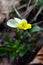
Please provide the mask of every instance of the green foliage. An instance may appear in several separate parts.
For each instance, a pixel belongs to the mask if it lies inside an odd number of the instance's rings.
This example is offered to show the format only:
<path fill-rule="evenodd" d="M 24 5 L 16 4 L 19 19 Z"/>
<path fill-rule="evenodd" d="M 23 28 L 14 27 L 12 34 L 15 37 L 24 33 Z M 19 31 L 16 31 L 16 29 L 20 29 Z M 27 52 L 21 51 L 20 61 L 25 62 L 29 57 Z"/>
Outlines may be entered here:
<path fill-rule="evenodd" d="M 29 42 L 29 38 L 31 41 L 32 36 L 31 38 L 31 34 L 35 35 L 34 34 L 35 32 L 39 32 L 43 29 L 36 25 L 33 25 L 31 29 L 28 31 L 29 30 L 23 31 L 25 30 L 19 30 L 17 29 L 16 31 L 17 35 L 17 39 L 15 40 L 10 40 L 10 39 L 7 33 L 4 35 L 4 40 L 8 43 L 4 45 L 6 46 L 0 48 L 0 56 L 3 56 L 7 54 L 11 57 L 10 58 L 11 61 L 18 56 L 22 57 L 26 52 L 28 50 L 32 51 L 31 52 L 35 51 L 35 43 Z"/>
<path fill-rule="evenodd" d="M 37 25 L 32 25 L 34 26 L 30 29 L 30 33 L 33 34 L 36 32 L 38 32 L 42 31 L 42 28 Z"/>
<path fill-rule="evenodd" d="M 18 40 L 13 41 L 15 40 L 10 40 L 8 34 L 5 34 L 4 39 L 5 41 L 6 39 L 7 44 L 5 44 L 5 46 L 0 48 L 0 56 L 2 56 L 8 53 L 10 57 L 10 59 L 11 61 L 18 56 L 23 56 L 26 52 L 28 50 L 32 51 L 31 46 L 32 42 L 31 44 L 29 43 L 24 42 L 26 39 L 27 34 L 23 31 L 22 30 L 20 31 L 16 32 L 21 34 L 17 36 L 19 36 L 18 39 Z M 21 33 L 21 31 L 22 31 L 22 32 Z M 34 48 L 34 47 L 33 46 L 33 48 Z"/>
<path fill-rule="evenodd" d="M 0 47 L 0 56 L 3 56 L 7 54 L 6 49 L 4 47 Z"/>
<path fill-rule="evenodd" d="M 43 6 L 43 0 L 38 0 L 38 2 L 36 6 L 37 8 L 41 8 L 39 7 Z"/>

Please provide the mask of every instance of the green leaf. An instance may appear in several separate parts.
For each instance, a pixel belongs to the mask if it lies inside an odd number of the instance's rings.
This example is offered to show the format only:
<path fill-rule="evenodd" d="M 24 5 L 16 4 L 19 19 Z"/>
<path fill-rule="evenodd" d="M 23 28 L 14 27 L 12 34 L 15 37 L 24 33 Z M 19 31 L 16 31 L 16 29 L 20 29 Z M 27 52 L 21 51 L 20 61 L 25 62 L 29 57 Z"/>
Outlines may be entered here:
<path fill-rule="evenodd" d="M 2 47 L 0 49 L 0 56 L 3 56 L 7 54 L 6 48 Z"/>
<path fill-rule="evenodd" d="M 34 26 L 30 29 L 30 33 L 31 33 L 39 32 L 43 29 L 37 25 L 32 25 Z"/>
<path fill-rule="evenodd" d="M 16 40 L 15 43 L 17 47 L 19 45 L 21 41 L 20 40 Z"/>
<path fill-rule="evenodd" d="M 27 50 L 28 49 L 23 46 L 25 45 L 21 45 L 19 48 L 19 55 L 22 56 L 26 53 Z"/>
<path fill-rule="evenodd" d="M 15 52 L 11 52 L 13 53 L 10 53 L 10 60 L 11 62 L 15 59 L 17 54 Z"/>
<path fill-rule="evenodd" d="M 19 52 L 19 54 L 21 57 L 25 54 L 28 49 L 25 48 Z"/>
<path fill-rule="evenodd" d="M 38 0 L 38 2 L 36 6 L 37 8 L 41 8 L 39 7 L 43 6 L 43 0 Z"/>
<path fill-rule="evenodd" d="M 18 49 L 19 45 L 21 41 L 19 40 L 15 40 L 15 42 L 12 47 L 13 48 Z"/>

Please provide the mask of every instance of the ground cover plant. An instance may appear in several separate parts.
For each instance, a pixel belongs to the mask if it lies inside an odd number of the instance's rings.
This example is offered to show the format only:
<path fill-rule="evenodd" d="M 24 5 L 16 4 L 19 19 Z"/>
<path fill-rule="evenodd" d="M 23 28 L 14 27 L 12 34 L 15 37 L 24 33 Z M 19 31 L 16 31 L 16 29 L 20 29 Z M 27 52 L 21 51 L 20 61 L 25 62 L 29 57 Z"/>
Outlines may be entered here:
<path fill-rule="evenodd" d="M 43 43 L 43 0 L 26 0 L 28 1 L 24 0 L 22 0 L 18 3 L 20 3 L 19 7 L 17 7 L 17 10 L 15 6 L 13 7 L 13 11 L 9 13 L 9 16 L 7 20 L 7 17 L 4 19 L 2 23 L 0 23 L 0 59 L 4 57 L 4 56 L 8 56 L 7 57 L 10 62 L 10 63 L 14 65 L 14 64 L 18 65 L 16 64 L 20 65 L 24 65 L 28 63 L 26 62 L 29 62 L 33 60 L 33 58 L 41 47 L 42 47 Z"/>

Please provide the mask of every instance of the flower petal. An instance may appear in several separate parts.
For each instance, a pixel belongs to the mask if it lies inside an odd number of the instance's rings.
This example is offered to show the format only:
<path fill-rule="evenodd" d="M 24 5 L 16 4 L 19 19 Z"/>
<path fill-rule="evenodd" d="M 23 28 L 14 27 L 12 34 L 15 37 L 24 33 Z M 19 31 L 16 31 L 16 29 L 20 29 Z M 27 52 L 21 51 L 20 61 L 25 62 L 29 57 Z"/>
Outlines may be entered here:
<path fill-rule="evenodd" d="M 17 27 L 17 22 L 13 19 L 11 19 L 7 21 L 7 25 L 10 27 L 15 28 Z"/>
<path fill-rule="evenodd" d="M 20 23 L 21 24 L 27 24 L 27 20 L 26 19 L 22 19 Z"/>
<path fill-rule="evenodd" d="M 14 17 L 14 20 L 18 23 L 20 23 L 21 19 Z"/>
<path fill-rule="evenodd" d="M 28 23 L 27 27 L 29 28 L 27 29 L 31 29 L 32 28 L 32 24 Z"/>

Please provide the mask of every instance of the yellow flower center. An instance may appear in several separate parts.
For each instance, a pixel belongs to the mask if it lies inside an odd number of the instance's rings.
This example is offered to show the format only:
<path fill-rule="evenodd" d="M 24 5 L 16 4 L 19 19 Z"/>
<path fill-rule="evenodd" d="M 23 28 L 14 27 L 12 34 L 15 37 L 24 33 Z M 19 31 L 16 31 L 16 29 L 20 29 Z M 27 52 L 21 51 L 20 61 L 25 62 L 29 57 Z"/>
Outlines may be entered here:
<path fill-rule="evenodd" d="M 26 30 L 31 28 L 33 26 L 30 24 L 28 24 L 26 20 L 22 19 L 21 22 L 16 26 L 20 29 Z"/>

